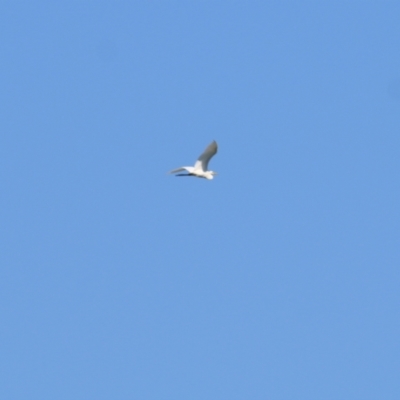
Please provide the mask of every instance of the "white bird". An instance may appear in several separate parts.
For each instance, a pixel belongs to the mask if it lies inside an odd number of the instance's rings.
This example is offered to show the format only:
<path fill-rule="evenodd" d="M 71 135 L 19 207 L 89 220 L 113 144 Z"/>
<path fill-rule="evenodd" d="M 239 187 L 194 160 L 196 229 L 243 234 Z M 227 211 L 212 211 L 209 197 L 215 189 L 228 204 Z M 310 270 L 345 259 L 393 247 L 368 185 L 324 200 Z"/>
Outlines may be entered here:
<path fill-rule="evenodd" d="M 183 171 L 187 171 L 187 174 L 178 174 L 175 176 L 193 176 L 201 178 L 205 178 L 211 180 L 212 180 L 217 173 L 208 169 L 208 164 L 210 160 L 217 152 L 218 147 L 215 139 L 205 150 L 199 157 L 196 162 L 194 167 L 188 166 L 183 167 L 170 171 L 171 175 L 172 174 Z"/>

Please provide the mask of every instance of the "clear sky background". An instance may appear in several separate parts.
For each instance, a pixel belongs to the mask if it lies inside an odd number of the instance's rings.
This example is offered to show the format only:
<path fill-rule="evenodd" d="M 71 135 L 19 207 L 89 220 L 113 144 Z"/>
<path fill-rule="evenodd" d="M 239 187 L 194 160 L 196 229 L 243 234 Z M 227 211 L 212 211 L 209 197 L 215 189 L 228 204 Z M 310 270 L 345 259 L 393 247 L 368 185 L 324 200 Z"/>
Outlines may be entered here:
<path fill-rule="evenodd" d="M 283 1 L 23 2 L 2 2 L 0 8 L 0 264 L 0 394 L 5 400 L 170 399 L 282 400 L 400 399 L 400 2 L 334 1 Z M 165 172 L 182 165 L 190 165 L 214 138 L 220 150 L 209 166 L 220 174 L 212 181 L 172 177 Z"/>

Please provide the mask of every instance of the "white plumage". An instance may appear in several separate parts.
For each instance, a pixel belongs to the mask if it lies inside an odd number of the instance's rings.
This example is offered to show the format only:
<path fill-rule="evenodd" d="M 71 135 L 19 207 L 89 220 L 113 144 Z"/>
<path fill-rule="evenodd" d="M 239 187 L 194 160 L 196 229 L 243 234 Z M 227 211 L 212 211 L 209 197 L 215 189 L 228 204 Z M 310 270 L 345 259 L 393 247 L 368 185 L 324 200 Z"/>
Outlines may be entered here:
<path fill-rule="evenodd" d="M 169 172 L 172 174 L 184 171 L 189 172 L 186 174 L 178 174 L 175 176 L 193 176 L 201 178 L 205 178 L 211 180 L 217 173 L 208 169 L 208 164 L 210 160 L 217 152 L 218 146 L 215 139 L 205 150 L 199 157 L 195 163 L 193 167 L 189 166 L 181 167 Z"/>

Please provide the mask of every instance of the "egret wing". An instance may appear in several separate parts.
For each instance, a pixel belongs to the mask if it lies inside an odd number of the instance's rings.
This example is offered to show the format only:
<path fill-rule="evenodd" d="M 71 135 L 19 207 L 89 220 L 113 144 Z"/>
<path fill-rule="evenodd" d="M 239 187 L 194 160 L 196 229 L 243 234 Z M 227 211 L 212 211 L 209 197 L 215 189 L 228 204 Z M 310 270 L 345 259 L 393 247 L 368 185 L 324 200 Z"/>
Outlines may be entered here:
<path fill-rule="evenodd" d="M 172 174 L 177 173 L 182 171 L 186 171 L 187 170 L 183 167 L 182 167 L 169 171 L 169 174 Z"/>
<path fill-rule="evenodd" d="M 199 170 L 207 171 L 208 169 L 208 164 L 211 158 L 217 153 L 218 147 L 216 141 L 214 140 L 205 150 L 199 157 L 194 166 L 195 170 Z"/>

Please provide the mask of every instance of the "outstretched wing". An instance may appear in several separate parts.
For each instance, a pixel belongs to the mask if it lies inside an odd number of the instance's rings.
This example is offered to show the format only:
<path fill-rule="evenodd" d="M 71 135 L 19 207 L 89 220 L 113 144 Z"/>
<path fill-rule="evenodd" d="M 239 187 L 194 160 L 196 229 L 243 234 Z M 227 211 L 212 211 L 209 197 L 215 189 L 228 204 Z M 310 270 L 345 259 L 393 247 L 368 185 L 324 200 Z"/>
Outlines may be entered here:
<path fill-rule="evenodd" d="M 205 150 L 199 157 L 195 164 L 194 169 L 197 170 L 207 171 L 208 169 L 208 164 L 211 158 L 217 153 L 218 147 L 216 141 L 214 140 Z"/>
<path fill-rule="evenodd" d="M 194 169 L 194 167 L 186 166 L 182 167 L 181 167 L 177 169 L 171 171 L 168 173 L 172 174 L 183 171 L 185 171 L 189 173 L 192 173 Z"/>
<path fill-rule="evenodd" d="M 187 170 L 183 167 L 179 168 L 169 171 L 169 174 L 172 174 L 177 173 L 182 171 L 186 171 Z"/>

